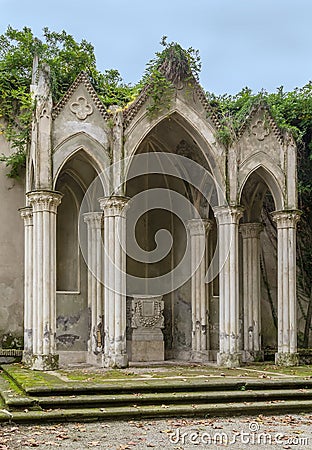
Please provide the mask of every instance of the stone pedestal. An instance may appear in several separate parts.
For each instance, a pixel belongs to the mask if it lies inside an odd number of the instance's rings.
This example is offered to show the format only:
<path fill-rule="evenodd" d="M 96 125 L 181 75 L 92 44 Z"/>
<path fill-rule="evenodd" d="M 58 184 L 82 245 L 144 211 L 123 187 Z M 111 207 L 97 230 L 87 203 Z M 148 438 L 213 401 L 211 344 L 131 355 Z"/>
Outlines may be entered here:
<path fill-rule="evenodd" d="M 276 211 L 271 214 L 277 225 L 278 257 L 278 351 L 275 357 L 275 364 L 280 365 L 289 366 L 298 365 L 299 361 L 297 350 L 297 316 L 296 293 L 296 225 L 300 217 L 300 212 L 296 210 L 289 211 Z"/>
<path fill-rule="evenodd" d="M 214 209 L 215 216 L 217 220 L 218 224 L 219 258 L 219 268 L 220 266 L 219 279 L 220 292 L 219 299 L 219 352 L 217 356 L 217 363 L 219 366 L 236 367 L 241 364 L 242 355 L 239 346 L 240 337 L 239 334 L 239 288 L 238 255 L 238 226 L 243 210 L 240 206 L 232 207 L 222 206 Z"/>
<path fill-rule="evenodd" d="M 24 340 L 23 363 L 26 365 L 31 365 L 33 350 L 33 213 L 31 207 L 20 208 L 20 214 L 24 221 L 24 294 Z"/>
<path fill-rule="evenodd" d="M 128 315 L 127 350 L 130 361 L 164 361 L 164 339 L 162 329 L 164 326 L 164 316 L 163 318 L 164 302 L 162 296 L 144 295 L 134 295 L 128 299 Z"/>
<path fill-rule="evenodd" d="M 32 261 L 33 275 L 32 279 L 33 283 L 32 293 L 33 303 L 32 313 L 33 345 L 33 353 L 30 365 L 32 369 L 41 370 L 55 370 L 58 366 L 58 355 L 56 355 L 55 335 L 56 333 L 56 218 L 57 208 L 61 201 L 62 194 L 52 191 L 44 190 L 28 192 L 27 197 L 33 212 L 33 238 Z"/>
<path fill-rule="evenodd" d="M 190 237 L 191 259 L 191 294 L 192 316 L 192 359 L 200 361 L 208 360 L 209 341 L 208 318 L 208 307 L 207 288 L 205 283 L 206 267 L 206 240 L 212 225 L 212 221 L 205 219 L 192 219 L 187 222 Z"/>
<path fill-rule="evenodd" d="M 243 241 L 242 275 L 243 279 L 243 327 L 244 331 L 243 350 L 243 360 L 246 362 L 263 360 L 264 354 L 261 348 L 261 298 L 260 275 L 260 234 L 264 226 L 260 223 L 245 223 L 240 225 L 240 230 Z"/>
<path fill-rule="evenodd" d="M 100 206 L 104 213 L 103 219 L 104 239 L 103 257 L 104 279 L 104 348 L 103 363 L 104 367 L 113 367 L 120 368 L 127 367 L 128 361 L 126 346 L 126 225 L 125 208 L 129 199 L 121 196 L 99 198 Z"/>
<path fill-rule="evenodd" d="M 102 276 L 103 266 L 102 268 L 103 250 L 102 234 L 103 228 L 103 212 L 91 212 L 84 214 L 84 220 L 87 224 L 88 246 L 88 307 L 91 312 L 91 325 L 90 334 L 88 342 L 88 350 L 87 361 L 92 364 L 102 364 L 102 356 L 104 349 L 104 310 L 103 291 Z"/>

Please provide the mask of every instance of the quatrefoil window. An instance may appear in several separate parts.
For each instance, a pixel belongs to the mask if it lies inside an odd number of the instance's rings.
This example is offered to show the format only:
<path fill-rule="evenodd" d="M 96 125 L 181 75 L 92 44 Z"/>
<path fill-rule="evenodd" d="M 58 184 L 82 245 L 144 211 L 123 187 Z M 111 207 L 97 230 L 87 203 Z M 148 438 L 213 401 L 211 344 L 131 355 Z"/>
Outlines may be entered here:
<path fill-rule="evenodd" d="M 268 136 L 270 133 L 270 129 L 266 126 L 265 125 L 264 121 L 260 120 L 258 120 L 252 127 L 252 132 L 256 137 L 259 141 L 263 141 L 267 135 Z"/>
<path fill-rule="evenodd" d="M 88 103 L 86 98 L 81 96 L 79 97 L 78 97 L 76 102 L 73 102 L 70 106 L 70 110 L 76 115 L 78 119 L 83 120 L 93 113 L 93 107 Z"/>

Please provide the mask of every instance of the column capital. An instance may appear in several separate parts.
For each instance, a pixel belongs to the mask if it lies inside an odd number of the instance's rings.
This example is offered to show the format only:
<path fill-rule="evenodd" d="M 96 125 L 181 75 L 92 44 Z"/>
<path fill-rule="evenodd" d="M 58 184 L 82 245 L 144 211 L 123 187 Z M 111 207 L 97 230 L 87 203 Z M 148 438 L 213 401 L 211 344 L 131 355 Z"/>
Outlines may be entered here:
<path fill-rule="evenodd" d="M 47 211 L 49 212 L 56 213 L 58 207 L 61 201 L 63 194 L 59 192 L 50 190 L 38 190 L 32 191 L 27 193 L 26 195 L 32 208 L 34 213 L 39 212 Z"/>
<path fill-rule="evenodd" d="M 259 238 L 260 234 L 263 230 L 263 225 L 264 224 L 255 222 L 256 223 L 244 223 L 239 226 L 239 230 L 241 234 L 243 239 L 254 238 Z"/>
<path fill-rule="evenodd" d="M 191 235 L 203 235 L 209 232 L 213 225 L 213 221 L 209 219 L 195 218 L 196 219 L 191 219 L 186 222 L 187 229 L 188 229 Z"/>
<path fill-rule="evenodd" d="M 130 198 L 123 196 L 110 196 L 108 197 L 102 197 L 98 199 L 99 203 L 100 203 L 100 207 L 103 211 L 105 217 L 114 216 L 120 216 L 125 214 L 126 207 L 130 199 Z"/>
<path fill-rule="evenodd" d="M 24 207 L 19 209 L 19 210 L 21 217 L 24 221 L 24 225 L 27 226 L 32 226 L 33 224 L 33 214 L 32 207 L 28 206 Z"/>
<path fill-rule="evenodd" d="M 296 224 L 300 219 L 302 212 L 299 210 L 281 210 L 279 211 L 275 211 L 271 213 L 271 215 L 273 219 L 276 223 L 278 229 L 291 228 L 296 228 Z"/>
<path fill-rule="evenodd" d="M 240 219 L 242 216 L 245 208 L 239 205 L 234 205 L 236 206 L 218 206 L 214 208 L 213 207 L 214 214 L 217 220 L 219 225 L 230 224 L 238 224 Z"/>
<path fill-rule="evenodd" d="M 83 219 L 86 224 L 87 222 L 88 227 L 96 229 L 98 229 L 102 227 L 103 219 L 103 212 L 99 212 L 95 211 L 97 212 L 91 212 L 83 214 Z"/>

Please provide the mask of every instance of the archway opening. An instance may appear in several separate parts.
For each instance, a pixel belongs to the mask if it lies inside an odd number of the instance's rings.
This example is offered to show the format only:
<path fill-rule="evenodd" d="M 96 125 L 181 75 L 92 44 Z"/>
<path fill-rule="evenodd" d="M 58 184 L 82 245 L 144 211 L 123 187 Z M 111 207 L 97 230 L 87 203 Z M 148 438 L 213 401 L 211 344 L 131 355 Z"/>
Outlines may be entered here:
<path fill-rule="evenodd" d="M 83 150 L 79 150 L 62 166 L 55 184 L 55 189 L 63 194 L 62 201 L 58 209 L 56 234 L 57 240 L 56 271 L 57 275 L 56 310 L 56 319 L 57 333 L 56 337 L 57 347 L 62 363 L 62 356 L 66 357 L 66 361 L 84 361 L 90 335 L 90 312 L 88 306 L 88 273 L 86 263 L 80 249 L 78 233 L 80 207 L 87 190 L 97 176 L 98 172 L 94 163 Z M 71 359 L 69 356 L 69 352 L 73 352 Z"/>
<path fill-rule="evenodd" d="M 177 167 L 176 175 L 172 174 L 161 155 L 166 154 L 180 155 L 198 164 L 207 172 L 211 173 L 211 155 L 208 148 L 203 149 L 196 139 L 195 131 L 192 135 L 190 125 L 182 125 L 180 117 L 176 114 L 165 119 L 152 129 L 139 146 L 127 172 L 126 194 L 130 199 L 130 206 L 127 215 L 127 289 L 128 301 L 137 296 L 141 298 L 159 294 L 157 280 L 165 286 L 165 275 L 170 288 L 162 292 L 164 304 L 163 317 L 164 359 L 192 360 L 192 310 L 191 275 L 183 282 L 178 282 L 180 275 L 174 270 L 181 265 L 188 248 L 188 231 L 186 221 L 195 217 L 215 220 L 208 201 L 196 186 L 187 180 L 182 167 Z M 144 161 L 145 171 L 136 167 L 142 162 L 135 158 L 141 155 L 157 155 L 163 168 L 162 173 L 154 173 L 147 157 Z M 137 221 L 130 217 L 137 197 L 141 213 Z M 142 250 L 142 259 L 133 257 L 133 238 L 135 238 L 137 246 Z M 211 285 L 205 287 L 208 305 L 213 294 Z M 209 259 L 214 246 L 208 244 L 204 257 Z M 208 332 L 207 343 L 206 361 L 210 350 L 210 337 Z M 155 260 L 156 251 L 159 250 L 159 258 Z M 181 196 L 185 199 L 185 203 L 179 201 Z M 207 320 L 210 313 L 207 305 Z M 183 204 L 182 211 L 179 207 Z M 127 314 L 131 313 L 130 307 Z"/>
<path fill-rule="evenodd" d="M 241 203 L 244 207 L 240 237 L 240 297 L 241 305 L 240 310 L 243 357 L 247 361 L 252 360 L 273 359 L 277 346 L 277 239 L 276 226 L 271 215 L 281 204 L 282 196 L 275 182 L 267 171 L 261 167 L 250 174 L 241 193 Z"/>

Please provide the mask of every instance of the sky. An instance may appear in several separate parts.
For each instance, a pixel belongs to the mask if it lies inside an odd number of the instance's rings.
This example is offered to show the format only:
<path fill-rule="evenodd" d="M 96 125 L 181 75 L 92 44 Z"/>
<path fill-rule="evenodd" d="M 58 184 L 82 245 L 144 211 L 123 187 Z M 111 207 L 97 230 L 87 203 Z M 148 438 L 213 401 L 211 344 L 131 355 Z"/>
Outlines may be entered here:
<path fill-rule="evenodd" d="M 115 0 L 10 0 L 0 0 L 0 34 L 4 33 L 8 25 L 18 29 L 28 25 L 40 39 L 44 26 L 53 31 L 65 30 L 78 41 L 85 39 L 94 45 L 99 70 L 118 69 L 125 82 L 136 83 L 142 77 L 146 65 L 161 48 L 160 41 L 163 35 L 168 36 L 168 42 L 178 42 L 185 48 L 192 47 L 199 50 L 202 63 L 200 81 L 205 90 L 219 94 L 235 94 L 246 86 L 257 92 L 263 89 L 273 93 L 280 85 L 287 91 L 302 86 L 312 79 L 312 0 L 306 0 Z"/>

